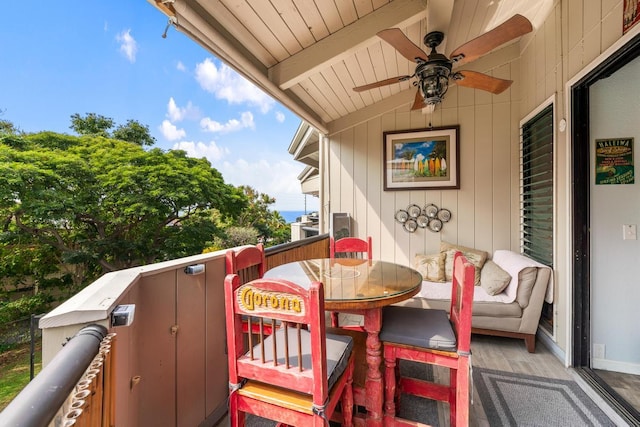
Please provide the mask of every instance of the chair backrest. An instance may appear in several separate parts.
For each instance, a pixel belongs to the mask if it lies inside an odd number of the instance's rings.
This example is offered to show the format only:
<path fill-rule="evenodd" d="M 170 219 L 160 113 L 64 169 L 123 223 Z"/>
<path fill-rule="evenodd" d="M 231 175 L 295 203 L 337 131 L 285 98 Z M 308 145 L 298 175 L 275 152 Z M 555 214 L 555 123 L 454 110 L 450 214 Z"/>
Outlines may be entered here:
<path fill-rule="evenodd" d="M 264 247 L 262 243 L 252 246 L 244 246 L 237 250 L 229 249 L 226 254 L 226 274 L 239 274 L 241 283 L 245 283 L 254 279 L 263 277 L 266 265 Z"/>
<path fill-rule="evenodd" d="M 322 282 L 313 282 L 308 289 L 286 280 L 278 279 L 257 279 L 241 285 L 238 275 L 230 274 L 225 277 L 225 305 L 230 384 L 240 384 L 244 379 L 255 380 L 312 395 L 315 404 L 323 405 L 328 396 L 327 361 L 325 332 L 324 295 Z M 243 333 L 242 324 L 242 316 L 263 317 L 265 322 L 279 321 L 284 324 L 277 332 L 267 337 L 261 333 L 257 339 L 250 334 Z M 244 340 L 249 340 L 249 351 L 245 351 Z"/>
<path fill-rule="evenodd" d="M 463 256 L 461 252 L 457 251 L 454 256 L 452 279 L 452 291 L 450 317 L 457 339 L 457 348 L 459 352 L 469 352 L 470 348 L 473 298 L 474 293 L 475 267 Z"/>
<path fill-rule="evenodd" d="M 345 254 L 352 257 L 359 257 L 366 253 L 367 259 L 372 260 L 372 240 L 370 236 L 365 240 L 354 237 L 346 237 L 336 240 L 332 237 L 330 237 L 330 258 L 335 258 L 337 253 Z"/>

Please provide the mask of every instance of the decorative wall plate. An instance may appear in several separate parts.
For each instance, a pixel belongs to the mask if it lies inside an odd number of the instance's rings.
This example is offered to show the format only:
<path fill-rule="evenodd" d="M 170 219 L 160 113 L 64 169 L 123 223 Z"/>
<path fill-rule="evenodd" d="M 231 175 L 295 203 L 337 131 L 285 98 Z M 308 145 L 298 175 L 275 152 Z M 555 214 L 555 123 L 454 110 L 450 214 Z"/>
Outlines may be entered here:
<path fill-rule="evenodd" d="M 423 214 L 420 214 L 416 219 L 417 225 L 421 228 L 425 228 L 428 226 L 429 222 L 429 217 Z"/>
<path fill-rule="evenodd" d="M 418 227 L 418 225 L 415 219 L 410 218 L 405 222 L 403 226 L 406 231 L 411 233 L 415 232 Z"/>
<path fill-rule="evenodd" d="M 404 210 L 400 210 L 396 213 L 395 218 L 399 223 L 405 223 L 409 217 L 409 214 Z"/>
<path fill-rule="evenodd" d="M 451 212 L 447 209 L 440 209 L 437 214 L 437 218 L 439 219 L 443 222 L 447 222 L 450 220 L 451 216 Z"/>
<path fill-rule="evenodd" d="M 415 218 L 417 218 L 422 212 L 421 208 L 417 205 L 416 204 L 412 204 L 407 207 L 407 211 L 410 217 Z"/>
<path fill-rule="evenodd" d="M 424 211 L 425 215 L 429 217 L 430 218 L 436 218 L 438 211 L 439 210 L 437 206 L 433 204 L 429 204 L 425 206 Z"/>
<path fill-rule="evenodd" d="M 438 232 L 442 229 L 442 225 L 443 225 L 442 221 L 436 218 L 433 218 L 429 223 L 429 229 L 434 232 Z"/>

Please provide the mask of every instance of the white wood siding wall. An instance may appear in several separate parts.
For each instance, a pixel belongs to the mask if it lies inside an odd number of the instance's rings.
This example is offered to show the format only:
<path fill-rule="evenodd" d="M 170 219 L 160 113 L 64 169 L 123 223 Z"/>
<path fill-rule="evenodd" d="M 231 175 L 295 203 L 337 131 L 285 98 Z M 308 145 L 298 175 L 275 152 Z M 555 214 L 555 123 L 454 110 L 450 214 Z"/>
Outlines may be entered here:
<path fill-rule="evenodd" d="M 549 16 L 537 30 L 521 43 L 523 50 L 521 61 L 522 108 L 521 117 L 525 117 L 551 96 L 556 95 L 555 121 L 557 130 L 560 119 L 568 118 L 565 84 L 622 36 L 622 0 L 565 0 L 556 2 Z M 571 301 L 567 296 L 572 283 L 572 260 L 571 199 L 572 195 L 571 180 L 571 147 L 568 132 L 556 131 L 555 144 L 555 217 L 555 284 L 554 288 L 555 330 L 555 341 L 565 352 L 569 345 L 571 314 Z"/>
<path fill-rule="evenodd" d="M 354 235 L 361 237 L 372 235 L 375 258 L 410 264 L 415 253 L 437 253 L 441 240 L 482 249 L 491 253 L 497 249 L 519 250 L 519 122 L 548 98 L 556 94 L 555 124 L 567 116 L 564 84 L 622 36 L 622 0 L 557 0 L 551 14 L 534 32 L 523 39 L 520 44 L 502 49 L 475 62 L 472 68 L 515 81 L 512 87 L 500 95 L 454 86 L 450 88 L 445 100 L 430 117 L 419 112 L 409 112 L 410 104 L 390 112 L 327 138 L 328 172 L 325 176 L 324 213 L 347 212 L 353 217 Z M 383 191 L 382 160 L 382 132 L 387 131 L 428 127 L 430 121 L 433 126 L 460 125 L 460 154 L 461 186 L 460 190 L 428 191 Z M 568 337 L 570 301 L 566 298 L 567 286 L 571 285 L 570 144 L 565 132 L 556 134 L 556 249 L 555 275 L 556 343 L 565 351 Z M 452 211 L 452 219 L 439 234 L 419 228 L 414 234 L 407 233 L 394 219 L 394 213 L 412 203 L 422 206 L 429 202 Z"/>
<path fill-rule="evenodd" d="M 415 253 L 438 253 L 441 240 L 483 249 L 491 253 L 496 249 L 518 248 L 518 222 L 517 210 L 512 208 L 517 199 L 518 181 L 518 155 L 519 85 L 517 81 L 509 90 L 500 95 L 494 96 L 482 91 L 454 86 L 449 89 L 444 103 L 436 109 L 432 116 L 410 111 L 410 98 L 403 107 L 328 137 L 328 174 L 325 212 L 348 212 L 353 218 L 353 234 L 358 237 L 373 236 L 374 257 L 410 265 Z M 383 191 L 383 131 L 428 128 L 430 121 L 433 126 L 460 125 L 460 156 L 459 163 L 461 188 L 457 190 L 402 191 Z M 395 213 L 413 203 L 424 207 L 428 202 L 452 211 L 452 219 L 439 234 L 420 228 L 414 233 L 407 233 L 394 218 Z M 481 60 L 487 70 L 499 77 L 517 79 L 519 50 L 508 48 Z"/>

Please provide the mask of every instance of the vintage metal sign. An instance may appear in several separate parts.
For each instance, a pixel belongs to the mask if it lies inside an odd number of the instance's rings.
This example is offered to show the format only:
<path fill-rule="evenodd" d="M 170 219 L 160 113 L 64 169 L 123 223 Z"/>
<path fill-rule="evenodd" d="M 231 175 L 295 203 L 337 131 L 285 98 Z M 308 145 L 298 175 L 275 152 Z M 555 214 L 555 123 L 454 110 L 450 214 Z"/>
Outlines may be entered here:
<path fill-rule="evenodd" d="M 635 138 L 612 138 L 608 139 L 597 139 L 595 150 L 595 183 L 598 185 L 613 184 L 633 184 L 634 180 L 633 143 Z"/>

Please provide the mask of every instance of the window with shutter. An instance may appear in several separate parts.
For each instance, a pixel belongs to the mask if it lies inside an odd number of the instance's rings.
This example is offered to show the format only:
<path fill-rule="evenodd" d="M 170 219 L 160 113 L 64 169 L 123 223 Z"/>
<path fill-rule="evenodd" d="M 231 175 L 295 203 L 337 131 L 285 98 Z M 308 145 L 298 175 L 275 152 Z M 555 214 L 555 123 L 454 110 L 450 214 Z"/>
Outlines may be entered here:
<path fill-rule="evenodd" d="M 521 220 L 521 249 L 522 253 L 539 262 L 553 268 L 554 207 L 553 137 L 553 104 L 550 104 L 532 118 L 523 124 L 521 128 L 522 137 L 520 158 L 521 172 L 521 204 L 520 208 Z M 545 302 L 541 321 L 542 325 L 551 328 L 553 323 L 553 310 L 552 305 Z"/>

